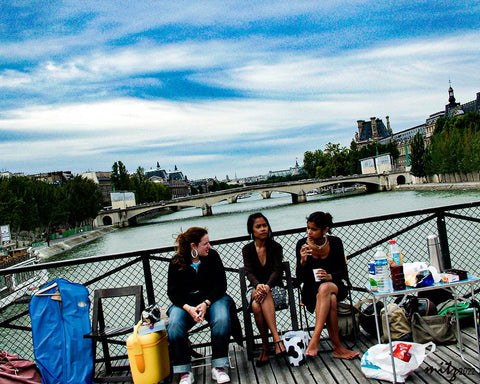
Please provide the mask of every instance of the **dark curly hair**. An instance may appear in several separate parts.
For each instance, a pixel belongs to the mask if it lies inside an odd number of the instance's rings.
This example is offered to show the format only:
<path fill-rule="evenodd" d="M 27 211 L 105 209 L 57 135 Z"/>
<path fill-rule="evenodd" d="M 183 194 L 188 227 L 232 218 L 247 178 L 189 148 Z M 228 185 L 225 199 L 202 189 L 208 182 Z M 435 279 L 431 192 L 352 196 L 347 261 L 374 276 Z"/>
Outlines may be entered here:
<path fill-rule="evenodd" d="M 181 270 L 185 270 L 187 266 L 191 264 L 191 249 L 190 244 L 193 243 L 197 246 L 201 240 L 208 232 L 206 228 L 198 227 L 191 227 L 186 231 L 179 234 L 176 239 L 176 244 L 177 244 L 175 256 L 171 259 L 173 264 L 178 264 Z"/>

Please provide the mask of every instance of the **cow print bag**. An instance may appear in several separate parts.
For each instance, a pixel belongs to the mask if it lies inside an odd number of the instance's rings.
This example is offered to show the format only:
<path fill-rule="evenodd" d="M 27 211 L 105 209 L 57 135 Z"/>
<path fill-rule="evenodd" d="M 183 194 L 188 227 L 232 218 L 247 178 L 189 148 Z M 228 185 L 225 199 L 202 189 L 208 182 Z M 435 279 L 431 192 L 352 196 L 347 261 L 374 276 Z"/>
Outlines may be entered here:
<path fill-rule="evenodd" d="M 291 331 L 287 332 L 282 336 L 282 340 L 287 352 L 288 359 L 291 366 L 299 366 L 305 364 L 306 360 L 306 349 L 308 345 L 310 337 L 306 331 L 300 331 Z"/>

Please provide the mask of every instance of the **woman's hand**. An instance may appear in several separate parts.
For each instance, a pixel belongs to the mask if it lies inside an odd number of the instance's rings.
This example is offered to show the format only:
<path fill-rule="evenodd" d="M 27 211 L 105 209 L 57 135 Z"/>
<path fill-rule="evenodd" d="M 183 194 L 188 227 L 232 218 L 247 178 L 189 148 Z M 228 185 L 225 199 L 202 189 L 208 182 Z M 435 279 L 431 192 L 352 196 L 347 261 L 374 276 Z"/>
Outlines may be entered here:
<path fill-rule="evenodd" d="M 320 281 L 331 281 L 332 279 L 332 275 L 326 272 L 324 269 L 318 268 L 316 271 L 316 278 Z"/>
<path fill-rule="evenodd" d="M 266 284 L 258 284 L 256 288 L 256 293 L 254 299 L 257 303 L 261 304 L 264 300 L 266 296 L 270 290 L 270 287 Z"/>
<path fill-rule="evenodd" d="M 200 323 L 204 320 L 204 318 L 206 310 L 206 303 L 202 303 L 194 307 L 187 304 L 184 305 L 183 309 L 186 310 L 193 319 L 195 322 Z M 202 309 L 203 306 L 203 311 Z"/>
<path fill-rule="evenodd" d="M 312 252 L 312 248 L 307 244 L 306 244 L 304 245 L 303 245 L 300 251 L 301 258 L 300 263 L 303 267 L 305 264 L 308 256 L 311 256 Z"/>
<path fill-rule="evenodd" d="M 201 322 L 204 320 L 206 311 L 207 309 L 207 304 L 204 302 L 201 303 L 196 306 L 198 307 L 195 307 L 195 311 L 197 314 L 197 320 L 196 321 L 200 323 Z"/>

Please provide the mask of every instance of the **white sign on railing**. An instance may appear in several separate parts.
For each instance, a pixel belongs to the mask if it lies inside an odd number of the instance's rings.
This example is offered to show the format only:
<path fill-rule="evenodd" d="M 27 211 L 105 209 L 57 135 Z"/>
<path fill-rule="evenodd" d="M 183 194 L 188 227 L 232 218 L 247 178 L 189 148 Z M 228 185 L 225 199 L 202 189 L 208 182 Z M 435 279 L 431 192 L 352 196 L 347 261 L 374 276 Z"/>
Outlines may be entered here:
<path fill-rule="evenodd" d="M 1 239 L 2 243 L 5 242 L 10 242 L 11 239 L 9 225 L 3 225 L 1 226 L 0 227 L 1 235 Z"/>

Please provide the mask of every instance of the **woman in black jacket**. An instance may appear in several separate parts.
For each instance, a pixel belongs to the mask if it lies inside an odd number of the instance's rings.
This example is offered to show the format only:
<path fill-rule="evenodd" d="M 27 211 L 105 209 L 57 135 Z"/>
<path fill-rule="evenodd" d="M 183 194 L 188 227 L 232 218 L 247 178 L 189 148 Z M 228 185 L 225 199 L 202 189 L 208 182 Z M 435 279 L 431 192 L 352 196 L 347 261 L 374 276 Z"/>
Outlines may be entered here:
<path fill-rule="evenodd" d="M 230 379 L 225 369 L 228 365 L 228 349 L 231 332 L 231 324 L 230 309 L 234 302 L 226 293 L 227 284 L 225 270 L 218 253 L 211 248 L 206 228 L 192 227 L 177 236 L 177 252 L 170 263 L 168 273 L 168 285 L 167 292 L 172 304 L 168 310 L 169 319 L 167 327 L 168 339 L 173 351 L 173 372 L 181 374 L 180 384 L 190 384 L 194 382 L 192 371 L 190 350 L 188 342 L 188 330 L 196 324 L 206 320 L 209 324 L 211 329 L 212 349 L 212 379 L 220 383 L 228 383 Z"/>

